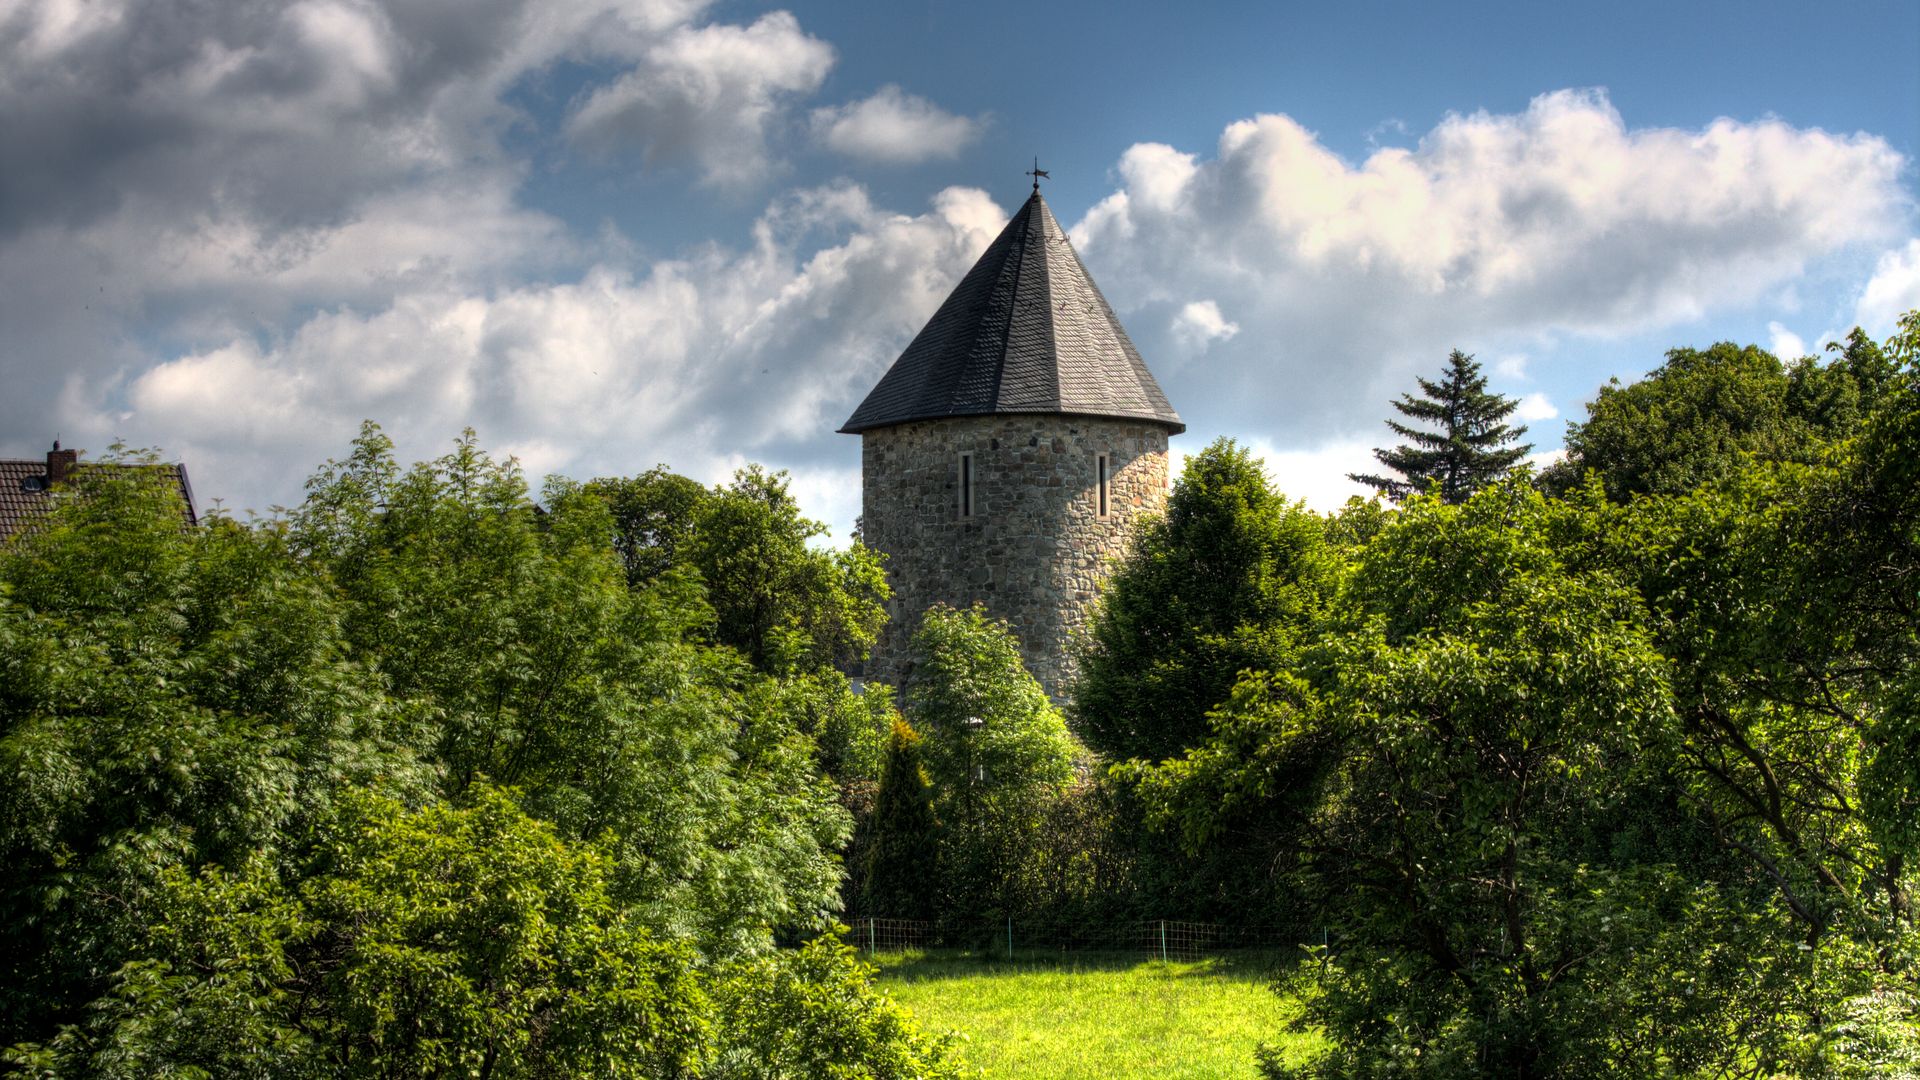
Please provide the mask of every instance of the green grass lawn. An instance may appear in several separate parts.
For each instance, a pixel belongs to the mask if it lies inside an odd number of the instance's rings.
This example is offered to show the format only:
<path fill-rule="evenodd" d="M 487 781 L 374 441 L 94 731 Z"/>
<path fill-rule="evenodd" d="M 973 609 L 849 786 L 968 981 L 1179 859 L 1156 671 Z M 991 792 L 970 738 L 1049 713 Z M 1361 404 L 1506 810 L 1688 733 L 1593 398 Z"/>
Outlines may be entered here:
<path fill-rule="evenodd" d="M 951 953 L 910 952 L 877 957 L 879 987 L 912 1011 L 926 1029 L 962 1031 L 967 1062 L 991 1078 L 1255 1078 L 1254 1049 L 1265 1041 L 1293 1054 L 1310 1049 L 1316 1039 L 1282 1031 L 1299 1003 L 1270 989 L 1278 973 L 1272 955 L 1171 963 L 1085 954 L 1006 961 Z"/>

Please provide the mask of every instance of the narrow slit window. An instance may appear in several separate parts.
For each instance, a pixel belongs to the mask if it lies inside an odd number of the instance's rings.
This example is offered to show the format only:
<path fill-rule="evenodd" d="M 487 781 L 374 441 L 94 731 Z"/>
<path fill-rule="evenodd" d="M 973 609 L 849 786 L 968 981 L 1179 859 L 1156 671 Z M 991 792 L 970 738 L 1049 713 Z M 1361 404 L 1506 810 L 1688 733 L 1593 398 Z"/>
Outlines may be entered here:
<path fill-rule="evenodd" d="M 961 453 L 959 461 L 959 513 L 961 518 L 970 518 L 974 514 L 973 497 L 973 455 L 969 453 Z"/>
<path fill-rule="evenodd" d="M 1107 455 L 1102 454 L 1097 456 L 1097 501 L 1098 515 L 1105 518 L 1109 513 L 1109 463 Z"/>

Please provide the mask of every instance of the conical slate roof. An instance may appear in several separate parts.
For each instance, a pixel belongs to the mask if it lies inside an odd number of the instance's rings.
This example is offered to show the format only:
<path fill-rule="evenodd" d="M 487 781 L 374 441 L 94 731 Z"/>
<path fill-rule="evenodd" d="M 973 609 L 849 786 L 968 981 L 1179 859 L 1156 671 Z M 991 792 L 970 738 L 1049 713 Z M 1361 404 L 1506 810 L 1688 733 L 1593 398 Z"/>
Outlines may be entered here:
<path fill-rule="evenodd" d="M 1010 413 L 1058 413 L 1147 420 L 1166 424 L 1174 434 L 1185 429 L 1080 260 L 1037 189 L 840 430 L 849 433 L 933 418 Z"/>

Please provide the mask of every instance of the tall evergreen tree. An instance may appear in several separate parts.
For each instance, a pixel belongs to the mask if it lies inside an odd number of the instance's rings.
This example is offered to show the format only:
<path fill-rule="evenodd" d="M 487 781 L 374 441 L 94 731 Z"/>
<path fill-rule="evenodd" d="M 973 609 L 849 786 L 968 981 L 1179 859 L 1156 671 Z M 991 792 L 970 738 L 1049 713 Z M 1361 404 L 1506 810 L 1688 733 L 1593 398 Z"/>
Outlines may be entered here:
<path fill-rule="evenodd" d="M 863 900 L 869 913 L 894 917 L 923 920 L 932 918 L 938 849 L 938 824 L 934 812 L 932 787 L 922 763 L 919 734 L 903 720 L 895 718 L 873 812 L 873 838 L 868 852 Z"/>
<path fill-rule="evenodd" d="M 1472 356 L 1453 350 L 1440 382 L 1417 377 L 1423 397 L 1404 394 L 1392 406 L 1406 417 L 1436 427 L 1438 431 L 1421 430 L 1390 419 L 1386 423 L 1397 434 L 1411 442 L 1391 449 L 1375 449 L 1376 458 L 1400 477 L 1351 473 L 1348 478 L 1371 486 L 1397 503 L 1437 482 L 1442 499 L 1448 504 L 1459 504 L 1509 470 L 1532 449 L 1532 444 L 1509 445 L 1526 433 L 1526 426 L 1510 427 L 1503 421 L 1515 410 L 1517 402 L 1486 390 L 1486 378 Z"/>

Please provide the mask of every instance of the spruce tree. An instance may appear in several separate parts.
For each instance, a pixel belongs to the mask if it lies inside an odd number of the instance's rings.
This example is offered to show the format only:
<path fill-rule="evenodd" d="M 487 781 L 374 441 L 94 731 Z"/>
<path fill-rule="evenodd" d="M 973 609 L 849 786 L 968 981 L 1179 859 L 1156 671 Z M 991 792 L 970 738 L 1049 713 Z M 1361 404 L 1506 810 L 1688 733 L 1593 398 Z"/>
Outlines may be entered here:
<path fill-rule="evenodd" d="M 920 735 L 902 719 L 895 719 L 873 810 L 872 839 L 867 855 L 863 900 L 868 913 L 896 918 L 929 920 L 933 914 L 938 839 L 932 788 L 921 760 Z"/>
<path fill-rule="evenodd" d="M 1526 426 L 1509 427 L 1504 421 L 1518 405 L 1513 400 L 1486 390 L 1486 379 L 1477 360 L 1453 349 L 1440 382 L 1417 377 L 1423 397 L 1404 394 L 1391 405 L 1404 416 L 1440 429 L 1432 432 L 1388 419 L 1387 426 L 1411 443 L 1374 451 L 1375 457 L 1400 477 L 1349 473 L 1351 480 L 1371 486 L 1397 503 L 1438 483 L 1440 497 L 1449 504 L 1464 503 L 1472 494 L 1507 472 L 1532 449 L 1532 444 L 1509 445 L 1526 433 Z"/>

